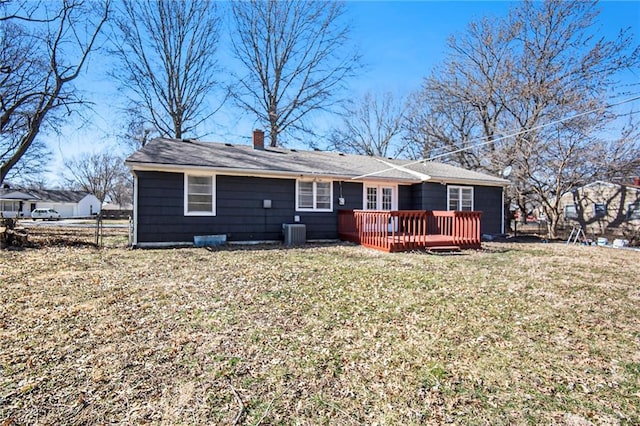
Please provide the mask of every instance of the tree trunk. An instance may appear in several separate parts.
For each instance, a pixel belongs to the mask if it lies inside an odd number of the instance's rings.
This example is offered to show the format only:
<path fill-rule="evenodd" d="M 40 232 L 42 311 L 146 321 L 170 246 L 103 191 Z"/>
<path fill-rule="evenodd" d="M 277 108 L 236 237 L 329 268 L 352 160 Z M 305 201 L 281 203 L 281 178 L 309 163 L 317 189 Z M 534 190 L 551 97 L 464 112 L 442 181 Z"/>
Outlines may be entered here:
<path fill-rule="evenodd" d="M 278 140 L 277 142 L 278 136 L 278 130 L 277 125 L 272 123 L 270 126 L 269 141 L 269 146 L 273 148 L 278 146 Z"/>
<path fill-rule="evenodd" d="M 550 239 L 554 239 L 558 238 L 558 226 L 559 216 L 554 212 L 546 212 L 547 218 L 547 228 L 549 236 Z"/>

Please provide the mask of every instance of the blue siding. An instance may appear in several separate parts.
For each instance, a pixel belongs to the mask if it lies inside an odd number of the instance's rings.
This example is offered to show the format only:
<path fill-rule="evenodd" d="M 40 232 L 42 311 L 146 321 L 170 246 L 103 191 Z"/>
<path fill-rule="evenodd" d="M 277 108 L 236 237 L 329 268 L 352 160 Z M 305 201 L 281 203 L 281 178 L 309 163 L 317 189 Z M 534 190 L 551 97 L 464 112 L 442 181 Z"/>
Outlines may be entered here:
<path fill-rule="evenodd" d="M 363 209 L 363 184 L 355 182 L 333 182 L 333 212 L 295 212 L 295 179 L 262 178 L 216 175 L 216 216 L 184 216 L 184 175 L 180 173 L 150 172 L 137 172 L 138 198 L 137 235 L 139 243 L 152 242 L 192 242 L 195 235 L 225 234 L 230 241 L 282 240 L 282 223 L 294 223 L 294 216 L 300 216 L 300 223 L 307 225 L 307 239 L 337 239 L 337 211 L 343 209 Z M 447 210 L 447 192 L 445 184 L 422 183 L 410 186 L 398 186 L 398 209 Z M 502 188 L 475 186 L 475 209 L 483 211 L 481 233 L 499 233 L 501 229 Z M 269 209 L 262 208 L 264 199 L 271 200 L 273 206 Z M 339 205 L 339 197 L 344 198 L 344 205 Z"/>
<path fill-rule="evenodd" d="M 184 216 L 184 175 L 180 173 L 146 172 L 138 172 L 138 242 L 192 242 L 195 235 L 227 234 L 228 241 L 282 240 L 282 223 L 294 223 L 294 216 L 300 216 L 300 223 L 307 225 L 307 239 L 337 239 L 337 209 L 356 209 L 362 207 L 362 184 L 349 182 L 334 182 L 334 212 L 295 212 L 295 179 L 275 179 L 217 175 L 216 180 L 216 216 Z M 262 207 L 265 199 L 271 200 L 272 206 L 269 210 Z M 346 203 L 341 207 L 338 202 L 341 192 Z"/>
<path fill-rule="evenodd" d="M 474 186 L 474 210 L 482 211 L 481 228 L 481 233 L 496 234 L 500 233 L 502 229 L 501 225 L 502 221 L 502 193 L 503 189 L 500 187 Z M 439 183 L 423 183 L 412 186 L 413 202 L 413 208 L 420 210 L 447 210 L 447 185 L 443 185 Z"/>
<path fill-rule="evenodd" d="M 398 210 L 413 210 L 413 202 L 412 197 L 413 195 L 412 186 L 400 185 L 398 188 Z"/>
<path fill-rule="evenodd" d="M 421 205 L 419 209 L 426 210 L 447 210 L 447 186 L 439 183 L 422 183 L 415 186 L 421 187 Z"/>
<path fill-rule="evenodd" d="M 422 210 L 423 208 L 422 200 L 423 198 L 422 184 L 418 184 L 410 186 L 411 196 L 411 205 L 410 210 Z"/>
<path fill-rule="evenodd" d="M 363 187 L 362 183 L 352 182 L 336 182 L 334 186 L 334 209 L 338 210 L 349 210 L 362 209 L 363 205 Z M 342 191 L 342 195 L 345 200 L 345 205 L 341 206 L 337 205 L 337 200 L 340 196 L 340 190 Z"/>
<path fill-rule="evenodd" d="M 488 234 L 498 234 L 502 232 L 502 213 L 503 209 L 502 200 L 502 193 L 503 189 L 500 187 L 496 187 L 474 186 L 474 209 L 479 210 L 483 212 L 481 222 L 481 232 Z"/>

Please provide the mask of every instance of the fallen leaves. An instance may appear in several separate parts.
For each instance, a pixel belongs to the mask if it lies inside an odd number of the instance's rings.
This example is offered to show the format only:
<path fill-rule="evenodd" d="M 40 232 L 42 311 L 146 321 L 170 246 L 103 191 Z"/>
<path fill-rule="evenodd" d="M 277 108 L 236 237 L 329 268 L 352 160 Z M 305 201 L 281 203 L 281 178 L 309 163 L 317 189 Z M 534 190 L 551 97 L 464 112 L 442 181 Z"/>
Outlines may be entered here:
<path fill-rule="evenodd" d="M 261 247 L 221 249 L 137 250 L 58 246 L 1 253 L 0 274 L 0 420 L 6 423 L 115 423 L 264 424 L 283 423 L 398 424 L 566 422 L 639 422 L 640 319 L 636 308 L 640 253 L 591 247 L 528 244 L 503 246 L 453 257 L 437 257 L 414 253 L 388 255 L 349 245 L 308 246 L 303 248 Z"/>

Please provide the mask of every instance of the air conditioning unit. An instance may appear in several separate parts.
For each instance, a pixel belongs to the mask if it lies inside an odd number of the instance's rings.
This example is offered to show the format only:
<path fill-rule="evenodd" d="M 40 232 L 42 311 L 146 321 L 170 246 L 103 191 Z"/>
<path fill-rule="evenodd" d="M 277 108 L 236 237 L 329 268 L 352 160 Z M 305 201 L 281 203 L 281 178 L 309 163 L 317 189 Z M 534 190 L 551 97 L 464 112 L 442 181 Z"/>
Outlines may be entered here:
<path fill-rule="evenodd" d="M 306 240 L 306 225 L 302 224 L 283 224 L 284 240 L 285 245 L 289 246 L 296 245 L 300 245 L 305 244 Z"/>

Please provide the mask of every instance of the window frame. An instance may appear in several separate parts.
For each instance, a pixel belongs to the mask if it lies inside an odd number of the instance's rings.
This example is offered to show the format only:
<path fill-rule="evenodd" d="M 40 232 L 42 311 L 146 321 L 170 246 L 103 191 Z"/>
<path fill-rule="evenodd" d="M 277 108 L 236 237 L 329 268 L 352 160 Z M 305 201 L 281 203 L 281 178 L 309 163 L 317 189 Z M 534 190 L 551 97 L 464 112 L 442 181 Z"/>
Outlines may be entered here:
<path fill-rule="evenodd" d="M 184 208 L 184 216 L 216 216 L 216 175 L 207 173 L 184 173 L 184 196 L 183 200 Z M 189 177 L 207 177 L 211 179 L 211 211 L 189 211 Z"/>
<path fill-rule="evenodd" d="M 476 189 L 472 186 L 452 185 L 447 185 L 447 211 L 470 211 L 474 211 L 475 207 L 475 198 L 474 194 Z M 462 198 L 463 190 L 470 190 L 471 194 L 471 206 L 470 210 L 462 210 L 462 204 L 463 196 Z M 457 209 L 451 210 L 451 199 L 453 190 L 457 191 Z"/>
<path fill-rule="evenodd" d="M 626 213 L 627 220 L 640 220 L 640 201 L 636 201 L 627 205 L 627 215 Z"/>
<path fill-rule="evenodd" d="M 570 204 L 565 204 L 563 208 L 563 214 L 564 220 L 577 220 L 579 219 L 578 208 L 577 204 L 573 203 L 568 203 Z M 569 207 L 573 207 L 575 216 L 570 216 L 567 214 L 567 210 Z"/>
<path fill-rule="evenodd" d="M 295 189 L 295 208 L 296 212 L 333 212 L 333 181 L 328 180 L 308 179 L 297 179 Z M 312 207 L 300 207 L 300 183 L 312 183 Z M 318 208 L 318 184 L 328 184 L 329 188 L 329 208 Z"/>
<path fill-rule="evenodd" d="M 9 200 L 1 200 L 0 203 L 0 211 L 9 212 L 13 213 L 14 212 L 20 212 L 20 203 L 19 201 Z M 7 209 L 10 205 L 11 209 Z"/>
<path fill-rule="evenodd" d="M 384 211 L 398 211 L 398 185 L 386 183 L 381 183 L 371 182 L 363 185 L 363 198 L 362 205 L 363 210 Z M 376 209 L 369 209 L 369 189 L 375 189 L 376 195 Z M 390 209 L 384 209 L 384 189 L 390 189 L 391 191 Z"/>
<path fill-rule="evenodd" d="M 593 214 L 595 218 L 603 218 L 607 216 L 608 214 L 608 208 L 607 203 L 594 203 L 593 206 Z M 601 210 L 599 213 L 599 211 L 598 207 L 601 206 Z"/>

